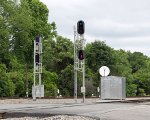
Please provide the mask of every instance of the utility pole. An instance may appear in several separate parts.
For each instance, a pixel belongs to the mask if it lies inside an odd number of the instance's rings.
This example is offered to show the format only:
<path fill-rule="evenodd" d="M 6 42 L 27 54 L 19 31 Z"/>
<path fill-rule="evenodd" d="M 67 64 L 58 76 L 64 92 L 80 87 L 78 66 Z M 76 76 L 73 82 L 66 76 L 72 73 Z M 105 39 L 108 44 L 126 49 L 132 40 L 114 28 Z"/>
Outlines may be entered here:
<path fill-rule="evenodd" d="M 81 19 L 79 22 L 78 20 L 77 27 L 77 32 L 75 26 L 74 28 L 74 97 L 76 104 L 77 102 L 77 86 L 78 72 L 81 72 L 82 76 L 82 81 L 83 81 L 81 89 L 81 91 L 83 95 L 83 104 L 85 101 L 85 67 L 84 52 L 85 41 L 84 38 L 84 23 Z"/>
<path fill-rule="evenodd" d="M 76 28 L 74 25 L 74 95 L 75 103 L 77 103 L 77 67 L 78 63 L 77 52 L 77 44 L 76 46 L 77 34 Z"/>

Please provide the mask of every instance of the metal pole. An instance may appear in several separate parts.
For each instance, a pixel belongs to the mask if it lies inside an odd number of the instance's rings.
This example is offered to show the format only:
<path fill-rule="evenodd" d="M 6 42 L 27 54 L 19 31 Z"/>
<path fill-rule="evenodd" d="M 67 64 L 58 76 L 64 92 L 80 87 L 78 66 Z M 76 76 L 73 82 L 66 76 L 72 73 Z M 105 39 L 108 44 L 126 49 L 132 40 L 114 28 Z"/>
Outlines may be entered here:
<path fill-rule="evenodd" d="M 39 45 L 39 87 L 40 99 L 41 97 L 41 80 L 42 66 L 42 41 L 40 36 Z"/>
<path fill-rule="evenodd" d="M 28 64 L 26 62 L 26 96 L 28 99 Z"/>
<path fill-rule="evenodd" d="M 39 73 L 39 87 L 40 99 L 41 97 L 41 73 Z"/>
<path fill-rule="evenodd" d="M 36 75 L 36 69 L 35 56 L 36 52 L 35 54 L 36 47 L 36 43 L 34 39 L 34 79 L 33 92 L 33 100 L 35 101 L 36 100 L 36 96 L 35 85 L 35 81 L 36 77 L 35 79 Z"/>
<path fill-rule="evenodd" d="M 83 96 L 83 104 L 85 101 L 85 60 L 84 58 L 82 62 L 82 66 L 83 78 L 83 89 L 84 87 Z M 81 35 L 80 40 L 81 38 L 81 46 L 84 51 L 84 35 Z"/>
<path fill-rule="evenodd" d="M 83 86 L 84 90 L 83 95 L 83 104 L 85 101 L 85 63 L 84 65 L 85 60 L 83 60 Z"/>
<path fill-rule="evenodd" d="M 77 63 L 76 58 L 76 53 L 77 55 L 76 50 L 76 28 L 74 25 L 74 95 L 75 103 L 77 103 L 77 64 L 76 61 Z"/>
<path fill-rule="evenodd" d="M 101 100 L 101 77 L 100 75 L 100 80 L 99 91 L 99 97 Z"/>
<path fill-rule="evenodd" d="M 35 84 L 35 73 L 34 76 L 34 80 L 33 93 L 33 101 L 37 100 L 36 99 L 36 95 Z"/>

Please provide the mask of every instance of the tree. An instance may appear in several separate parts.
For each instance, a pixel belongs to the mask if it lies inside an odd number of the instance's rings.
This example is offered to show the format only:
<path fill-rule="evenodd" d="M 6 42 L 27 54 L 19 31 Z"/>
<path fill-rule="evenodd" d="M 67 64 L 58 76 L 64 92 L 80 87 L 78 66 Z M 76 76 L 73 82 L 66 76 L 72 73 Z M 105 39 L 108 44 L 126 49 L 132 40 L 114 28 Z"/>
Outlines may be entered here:
<path fill-rule="evenodd" d="M 134 73 L 138 71 L 140 69 L 146 67 L 146 61 L 148 60 L 147 56 L 143 55 L 144 54 L 140 52 L 136 52 L 132 53 L 128 52 L 129 57 L 128 58 L 129 62 L 131 65 L 132 69 L 132 73 Z"/>
<path fill-rule="evenodd" d="M 109 65 L 113 64 L 114 59 L 113 61 L 112 51 L 113 49 L 108 46 L 102 41 L 96 41 L 90 44 L 87 44 L 86 48 L 85 49 L 85 55 L 86 61 L 86 65 L 95 72 L 97 72 L 100 67 L 105 65 L 109 66 Z"/>
<path fill-rule="evenodd" d="M 74 91 L 74 87 L 72 86 L 74 86 L 74 82 L 73 69 L 73 65 L 68 65 L 65 69 L 61 70 L 60 76 L 58 80 L 59 86 L 58 84 L 58 88 L 59 88 L 62 95 L 65 96 L 69 96 L 67 97 L 72 96 L 73 96 Z"/>
<path fill-rule="evenodd" d="M 55 51 L 56 49 L 55 53 L 58 53 L 56 57 L 57 57 L 57 61 L 56 65 L 58 66 L 56 66 L 58 71 L 65 69 L 66 67 L 67 66 L 71 64 L 73 64 L 73 45 L 71 41 L 69 39 L 61 37 L 62 36 L 58 36 L 56 39 L 56 44 Z"/>
<path fill-rule="evenodd" d="M 73 95 L 72 89 L 72 76 L 73 69 L 72 64 L 73 66 L 73 43 L 68 39 L 61 36 L 57 36 L 56 39 L 50 37 L 50 38 L 45 41 L 44 40 L 43 49 L 44 53 L 43 54 L 43 62 L 45 66 L 46 70 L 50 71 L 51 72 L 56 72 L 59 77 L 58 76 L 59 80 L 57 81 L 57 85 L 60 90 L 61 94 L 64 95 L 68 96 Z M 65 88 L 64 83 L 68 83 L 68 84 Z M 67 71 L 67 73 L 64 72 Z M 66 77 L 66 78 L 64 77 L 65 75 Z M 71 81 L 71 83 L 68 81 Z"/>
<path fill-rule="evenodd" d="M 31 50 L 32 46 L 32 41 L 33 41 L 31 36 L 31 32 L 33 28 L 31 12 L 30 8 L 28 6 L 29 4 L 25 1 L 23 0 L 19 6 L 15 6 L 15 11 L 13 15 L 12 13 L 11 19 L 10 17 L 11 21 L 12 37 L 13 35 L 12 40 L 12 47 L 11 47 L 13 52 L 17 57 L 19 61 L 20 62 L 24 63 L 28 63 L 34 60 L 30 58 L 32 58 L 33 54 L 32 55 L 33 50 Z"/>
<path fill-rule="evenodd" d="M 128 54 L 123 50 L 114 50 L 113 55 L 114 59 L 113 70 L 112 70 L 114 75 L 117 74 L 115 75 L 121 76 L 125 76 L 129 74 L 131 74 L 131 68 L 130 64 L 128 60 Z"/>
<path fill-rule="evenodd" d="M 28 1 L 32 16 L 32 22 L 34 27 L 32 31 L 32 36 L 41 36 L 44 38 L 42 39 L 48 38 L 49 34 L 52 37 L 56 35 L 56 26 L 54 22 L 50 23 L 52 24 L 48 23 L 48 17 L 49 11 L 46 5 L 41 2 L 38 0 L 25 0 Z"/>
<path fill-rule="evenodd" d="M 15 86 L 12 81 L 11 78 L 10 80 L 6 73 L 6 69 L 7 69 L 5 65 L 6 64 L 0 64 L 0 74 L 1 72 L 0 79 L 0 96 L 3 97 L 13 96 L 15 92 Z"/>
<path fill-rule="evenodd" d="M 99 87 L 100 78 L 99 71 L 98 73 L 99 68 L 105 65 L 106 66 L 111 67 L 114 63 L 113 53 L 113 49 L 105 44 L 105 42 L 101 41 L 96 41 L 92 43 L 86 45 L 85 52 L 85 57 L 86 67 L 90 69 L 91 69 L 90 75 L 91 74 L 92 76 L 91 77 L 93 80 L 93 84 L 97 87 Z M 88 74 L 87 77 L 89 77 L 89 76 Z M 87 78 L 89 79 L 91 78 Z"/>
<path fill-rule="evenodd" d="M 57 86 L 58 77 L 56 73 L 47 71 L 44 69 L 43 71 L 42 78 L 45 89 L 45 96 L 51 97 L 52 96 L 56 96 Z"/>
<path fill-rule="evenodd" d="M 14 9 L 13 5 L 14 5 L 12 1 L 6 1 L 0 0 L 0 63 L 2 63 L 6 64 L 7 67 L 9 67 L 9 63 L 11 58 L 10 57 L 10 40 L 11 36 L 10 32 L 11 34 L 10 25 L 11 27 L 10 22 L 10 17 L 14 11 Z"/>
<path fill-rule="evenodd" d="M 43 56 L 43 62 L 46 66 L 46 69 L 50 71 L 57 71 L 55 72 L 60 73 L 61 70 L 65 69 L 67 65 L 73 64 L 73 44 L 69 39 L 61 37 L 62 36 L 58 36 L 56 37 L 56 41 L 53 39 L 48 39 L 48 40 L 44 42 L 43 51 L 44 51 Z"/>

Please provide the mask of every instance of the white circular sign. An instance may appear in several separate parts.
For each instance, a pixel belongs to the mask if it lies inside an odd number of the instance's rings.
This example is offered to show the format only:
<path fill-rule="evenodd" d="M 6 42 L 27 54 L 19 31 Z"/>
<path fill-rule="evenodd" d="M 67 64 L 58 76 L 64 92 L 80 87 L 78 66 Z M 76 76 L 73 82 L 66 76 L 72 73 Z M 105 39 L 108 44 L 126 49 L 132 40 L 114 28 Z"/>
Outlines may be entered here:
<path fill-rule="evenodd" d="M 102 66 L 99 70 L 100 75 L 103 76 L 108 76 L 110 72 L 110 69 L 106 66 Z"/>

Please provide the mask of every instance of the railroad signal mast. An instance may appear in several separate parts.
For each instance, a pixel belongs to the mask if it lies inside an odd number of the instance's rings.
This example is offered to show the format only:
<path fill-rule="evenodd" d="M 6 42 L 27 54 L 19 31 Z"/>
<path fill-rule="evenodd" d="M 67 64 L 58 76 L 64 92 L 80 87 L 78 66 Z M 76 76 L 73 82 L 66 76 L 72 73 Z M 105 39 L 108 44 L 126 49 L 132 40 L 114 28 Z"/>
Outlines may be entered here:
<path fill-rule="evenodd" d="M 81 91 L 83 95 L 83 102 L 85 102 L 85 66 L 84 53 L 84 49 L 85 43 L 84 34 L 85 28 L 84 21 L 81 20 L 77 22 L 77 31 L 75 26 L 74 28 L 74 97 L 76 104 L 77 102 L 77 86 L 78 72 L 81 72 L 82 76 L 82 79 L 83 83 L 81 89 Z"/>
<path fill-rule="evenodd" d="M 43 92 L 44 86 L 41 85 L 41 81 L 42 67 L 42 42 L 41 37 L 36 37 L 34 41 L 34 83 L 32 88 L 32 92 L 33 100 L 36 100 L 36 97 L 40 97 L 39 98 L 43 97 Z"/>

